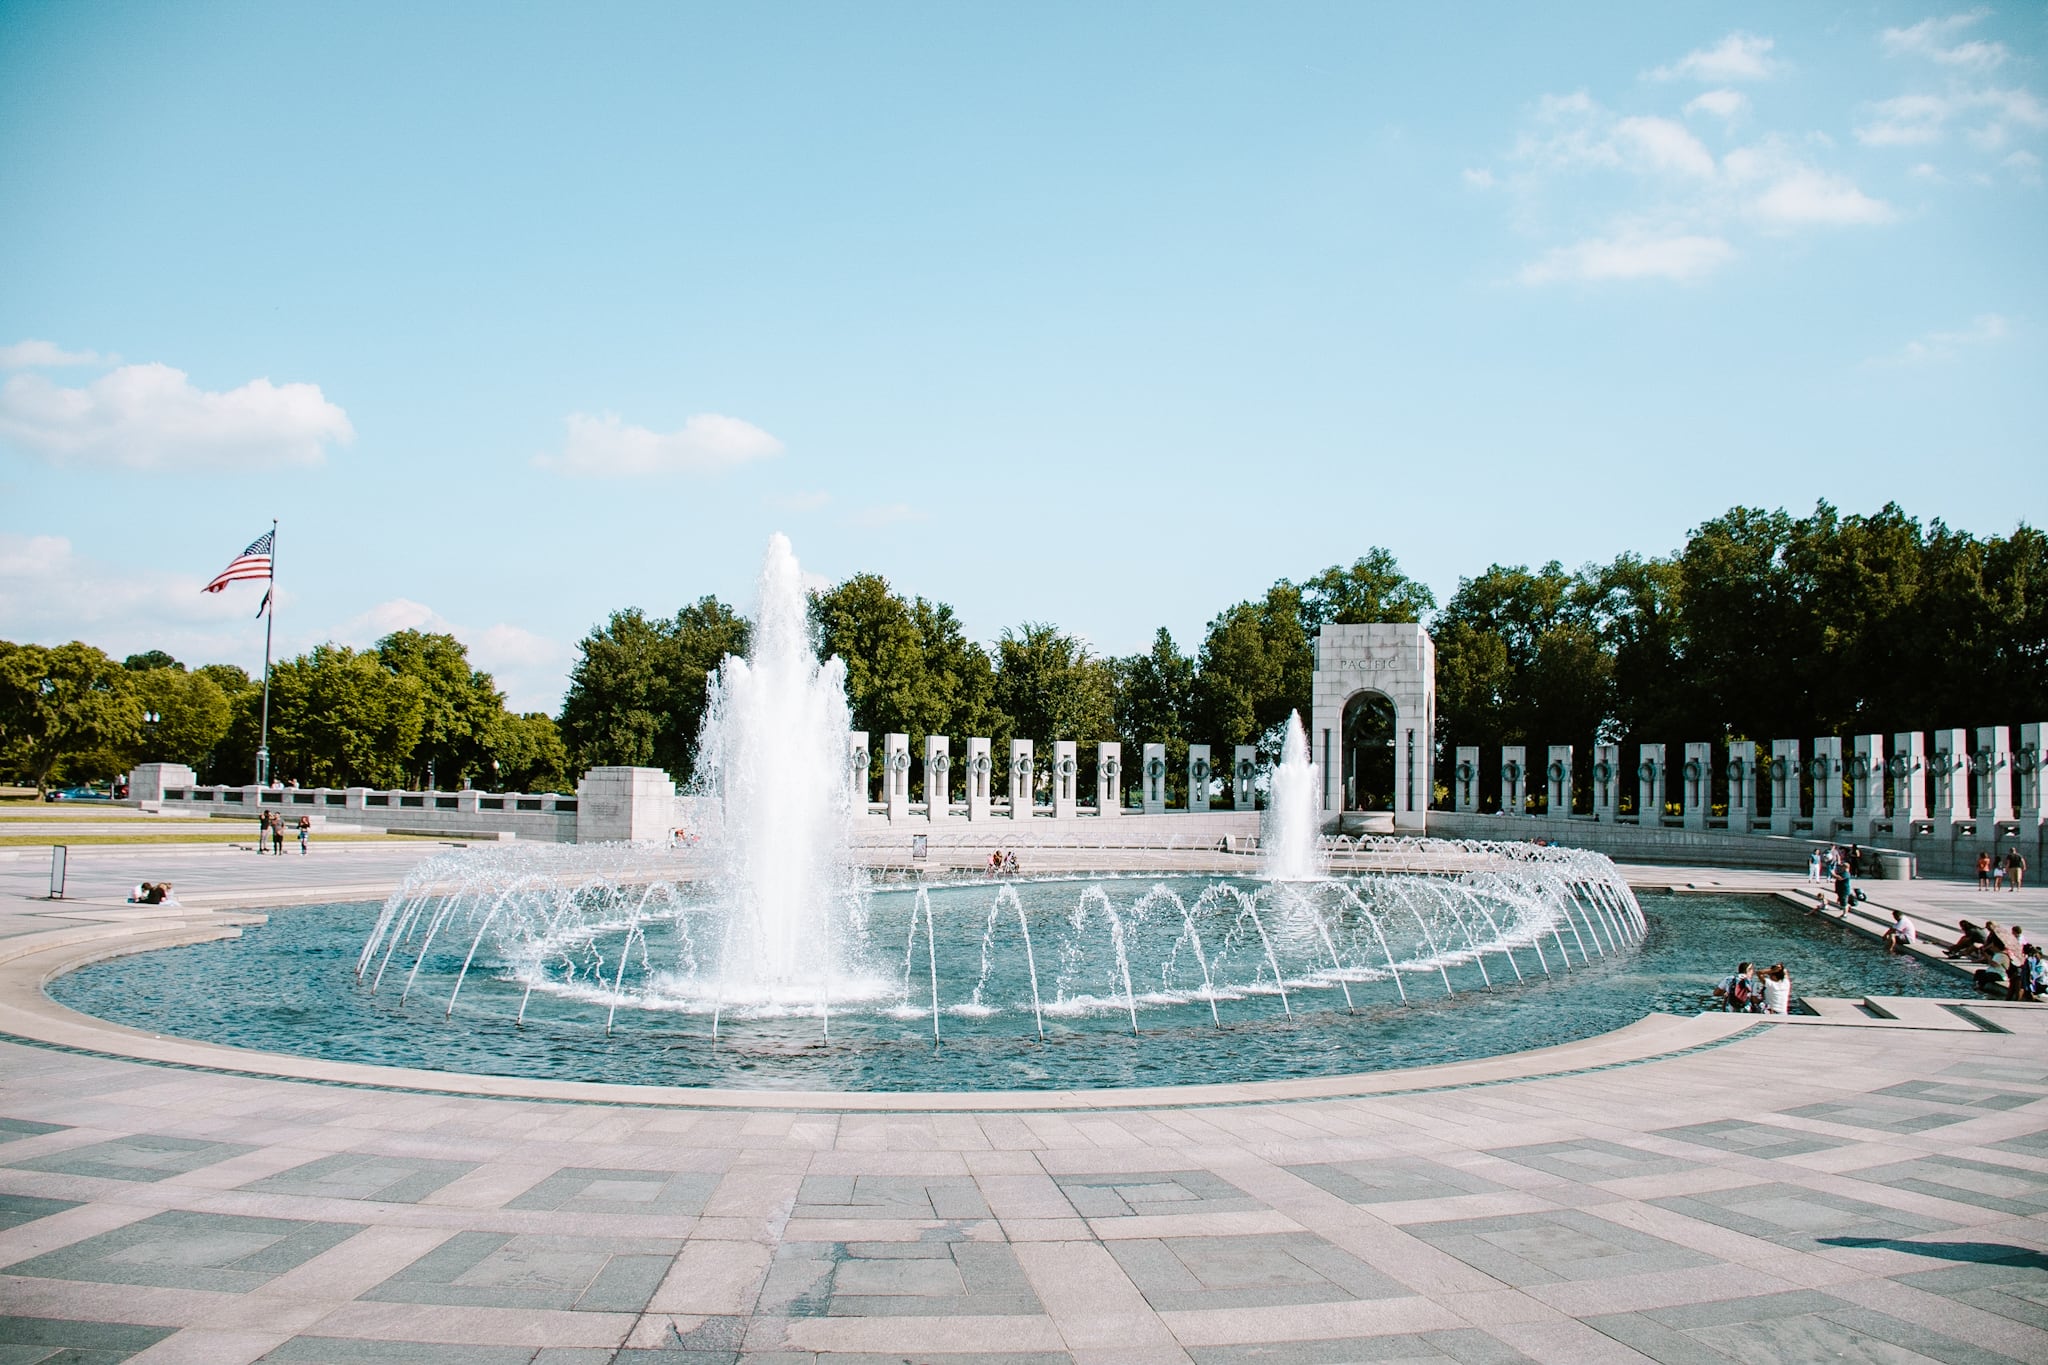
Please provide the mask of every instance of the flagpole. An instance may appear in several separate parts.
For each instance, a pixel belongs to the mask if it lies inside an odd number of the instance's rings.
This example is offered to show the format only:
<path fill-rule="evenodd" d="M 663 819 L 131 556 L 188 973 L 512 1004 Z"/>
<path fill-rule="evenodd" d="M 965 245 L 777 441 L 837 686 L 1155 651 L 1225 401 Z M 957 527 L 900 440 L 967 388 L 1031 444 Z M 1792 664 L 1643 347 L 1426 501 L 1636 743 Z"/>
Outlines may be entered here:
<path fill-rule="evenodd" d="M 273 519 L 273 526 L 268 583 L 265 601 L 268 608 L 266 615 L 266 642 L 260 734 L 256 778 L 258 787 L 268 786 L 270 773 L 270 756 L 267 741 L 269 699 L 275 605 L 274 597 L 277 519 Z"/>

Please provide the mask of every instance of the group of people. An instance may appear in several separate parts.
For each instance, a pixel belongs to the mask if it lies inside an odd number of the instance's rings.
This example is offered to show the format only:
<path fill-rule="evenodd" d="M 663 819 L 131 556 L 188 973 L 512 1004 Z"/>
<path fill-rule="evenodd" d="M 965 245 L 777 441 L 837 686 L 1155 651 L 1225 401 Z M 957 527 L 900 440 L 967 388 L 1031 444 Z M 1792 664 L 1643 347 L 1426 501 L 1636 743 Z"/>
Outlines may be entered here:
<path fill-rule="evenodd" d="M 1754 968 L 1752 963 L 1745 961 L 1739 964 L 1734 973 L 1715 987 L 1713 993 L 1726 1011 L 1785 1015 L 1789 1013 L 1791 990 L 1790 974 L 1782 962 L 1763 969 Z"/>
<path fill-rule="evenodd" d="M 2035 1002 L 2048 994 L 2048 961 L 2044 961 L 2040 945 L 2029 941 L 2022 927 L 2016 924 L 2003 926 L 1989 919 L 1981 925 L 1966 919 L 1960 921 L 1961 935 L 1944 955 L 1951 960 L 1982 962 L 1985 966 L 1974 973 L 1979 989 L 1993 995 L 2002 990 L 2004 1000 Z"/>
<path fill-rule="evenodd" d="M 1020 871 L 1020 864 L 1014 851 L 997 850 L 991 853 L 985 875 L 990 878 L 1001 876 L 1017 876 Z"/>
<path fill-rule="evenodd" d="M 1861 875 L 1864 855 L 1859 845 L 1853 844 L 1846 850 L 1832 844 L 1825 849 L 1816 847 L 1810 855 L 1808 873 L 1809 881 L 1825 886 L 1832 885 L 1837 910 L 1846 918 L 1851 905 L 1868 897 L 1854 886 L 1854 880 Z M 1826 905 L 1826 893 L 1822 893 L 1813 910 L 1823 909 Z"/>
<path fill-rule="evenodd" d="M 172 884 L 168 882 L 142 882 L 135 887 L 128 898 L 128 903 L 154 905 L 179 905 L 172 891 Z"/>
<path fill-rule="evenodd" d="M 268 851 L 281 856 L 284 850 L 286 835 L 286 824 L 280 811 L 260 811 L 256 851 L 260 854 L 265 852 L 266 838 L 270 846 Z M 308 850 L 311 828 L 310 816 L 301 814 L 294 826 L 301 854 L 305 854 Z"/>
<path fill-rule="evenodd" d="M 2025 858 L 2015 845 L 2000 857 L 1989 851 L 1980 851 L 1975 864 L 1978 890 L 1995 890 L 2004 889 L 2016 892 L 2020 889 L 2027 866 Z"/>

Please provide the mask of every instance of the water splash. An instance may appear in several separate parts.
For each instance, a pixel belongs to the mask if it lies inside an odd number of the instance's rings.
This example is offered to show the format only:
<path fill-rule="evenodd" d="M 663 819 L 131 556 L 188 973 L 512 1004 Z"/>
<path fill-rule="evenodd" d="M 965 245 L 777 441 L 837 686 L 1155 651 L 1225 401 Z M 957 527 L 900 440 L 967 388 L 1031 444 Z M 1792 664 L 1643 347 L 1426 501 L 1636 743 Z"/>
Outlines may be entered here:
<path fill-rule="evenodd" d="M 1306 881 L 1325 877 L 1328 865 L 1319 848 L 1321 773 L 1311 759 L 1306 735 L 1298 712 L 1290 712 L 1280 759 L 1270 775 L 1270 802 L 1264 818 L 1260 843 L 1261 875 L 1271 880 Z"/>

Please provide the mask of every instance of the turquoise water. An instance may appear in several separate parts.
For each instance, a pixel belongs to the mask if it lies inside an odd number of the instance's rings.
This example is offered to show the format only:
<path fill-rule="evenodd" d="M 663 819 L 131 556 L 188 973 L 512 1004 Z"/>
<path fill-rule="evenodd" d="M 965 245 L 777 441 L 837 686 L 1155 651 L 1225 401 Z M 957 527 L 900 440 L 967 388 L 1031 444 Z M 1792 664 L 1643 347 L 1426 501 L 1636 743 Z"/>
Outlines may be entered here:
<path fill-rule="evenodd" d="M 1063 979 L 1058 947 L 1076 901 L 1074 881 L 1021 884 L 1037 947 L 1045 1037 L 1040 1041 L 1023 955 L 984 920 L 986 886 L 934 889 L 935 948 L 905 934 L 909 893 L 876 892 L 872 990 L 864 1000 L 841 1002 L 827 1022 L 812 1011 L 669 1009 L 614 1002 L 589 982 L 606 980 L 619 945 L 589 944 L 594 967 L 577 977 L 573 962 L 538 989 L 485 946 L 455 994 L 466 941 L 428 951 L 409 995 L 396 972 L 374 993 L 358 982 L 354 969 L 378 905 L 346 904 L 283 909 L 239 938 L 93 963 L 50 983 L 49 994 L 70 1007 L 151 1032 L 334 1060 L 549 1079 L 780 1090 L 1056 1089 L 1251 1081 L 1412 1067 L 1550 1046 L 1610 1031 L 1656 1011 L 1691 1013 L 1713 1006 L 1709 990 L 1740 959 L 1787 963 L 1796 995 L 1967 995 L 1967 979 L 1913 959 L 1887 957 L 1874 942 L 1764 897 L 1644 896 L 1645 939 L 1600 956 L 1564 936 L 1476 960 L 1389 975 L 1313 972 L 1314 943 L 1272 926 L 1279 980 L 1266 967 L 1266 944 L 1230 925 L 1201 928 L 1218 989 L 1200 991 L 1192 954 L 1169 950 L 1175 926 L 1161 923 L 1152 954 L 1132 927 L 1130 991 L 1097 962 Z M 1126 880 L 1126 889 L 1167 888 L 1192 905 L 1216 878 Z M 623 950 L 654 959 L 686 950 L 651 933 Z M 936 1042 L 930 976 L 940 978 Z"/>

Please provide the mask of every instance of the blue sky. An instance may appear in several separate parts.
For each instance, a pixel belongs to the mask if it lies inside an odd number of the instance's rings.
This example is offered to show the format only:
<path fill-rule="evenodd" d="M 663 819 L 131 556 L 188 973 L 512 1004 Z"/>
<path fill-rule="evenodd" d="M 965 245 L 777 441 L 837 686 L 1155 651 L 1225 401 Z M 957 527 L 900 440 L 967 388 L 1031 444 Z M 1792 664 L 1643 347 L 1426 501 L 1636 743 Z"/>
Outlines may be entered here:
<path fill-rule="evenodd" d="M 521 707 L 555 707 L 576 640 L 617 606 L 665 612 L 708 592 L 745 605 L 767 535 L 781 529 L 824 580 L 865 569 L 955 606 L 980 639 L 1027 620 L 1057 620 L 1108 653 L 1140 649 L 1163 623 L 1188 646 L 1220 607 L 1384 544 L 1443 597 L 1484 565 L 1665 551 L 1729 504 L 1907 508 L 1985 534 L 2047 514 L 2048 8 L 1908 5 L 398 5 L 0 4 L 0 636 L 259 664 L 254 590 L 203 598 L 197 587 L 277 516 L 284 652 L 415 624 L 455 630 Z"/>

